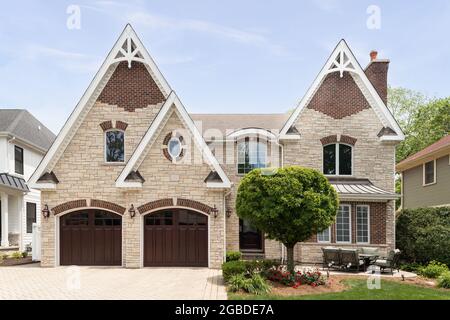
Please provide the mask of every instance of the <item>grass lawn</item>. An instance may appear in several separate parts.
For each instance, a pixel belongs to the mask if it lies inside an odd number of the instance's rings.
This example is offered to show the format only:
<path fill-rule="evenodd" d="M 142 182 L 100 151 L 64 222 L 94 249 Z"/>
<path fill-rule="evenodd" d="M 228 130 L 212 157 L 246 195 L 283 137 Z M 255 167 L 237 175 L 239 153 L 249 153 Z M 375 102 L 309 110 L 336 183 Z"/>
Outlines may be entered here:
<path fill-rule="evenodd" d="M 340 292 L 316 294 L 310 295 L 293 295 L 287 296 L 269 294 L 265 295 L 255 295 L 228 293 L 228 298 L 231 300 L 317 300 L 450 300 L 450 290 L 429 288 L 413 285 L 401 283 L 397 281 L 381 280 L 381 289 L 368 290 L 367 283 L 365 279 L 347 279 L 342 281 L 347 287 L 344 291 Z M 301 290 L 300 286 L 297 290 Z"/>

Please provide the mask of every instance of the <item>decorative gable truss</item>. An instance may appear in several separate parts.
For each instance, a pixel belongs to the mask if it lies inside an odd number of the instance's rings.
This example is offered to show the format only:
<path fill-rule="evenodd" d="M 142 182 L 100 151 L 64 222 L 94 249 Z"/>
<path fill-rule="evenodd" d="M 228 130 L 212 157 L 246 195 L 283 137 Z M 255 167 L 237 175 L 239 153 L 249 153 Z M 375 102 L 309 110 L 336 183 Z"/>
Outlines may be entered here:
<path fill-rule="evenodd" d="M 161 117 L 168 112 L 169 107 L 174 105 L 185 120 L 191 130 L 199 146 L 201 146 L 205 156 L 222 179 L 221 183 L 216 182 L 210 187 L 226 187 L 232 185 L 225 174 L 198 131 L 179 100 L 175 95 L 148 52 L 129 23 L 123 31 L 116 42 L 86 91 L 82 97 L 45 156 L 29 180 L 29 186 L 36 189 L 55 189 L 58 182 L 58 179 L 52 171 L 56 164 L 85 119 L 87 115 L 92 108 L 119 64 L 126 62 L 130 69 L 133 62 L 142 63 L 145 67 L 158 87 L 164 97 L 165 103 L 158 116 Z M 128 165 L 126 168 L 134 167 L 137 161 L 136 156 L 141 154 L 145 145 L 141 144 L 131 159 L 133 164 Z M 119 186 L 127 186 L 130 182 L 127 184 L 121 175 L 117 181 Z M 130 177 L 140 177 L 140 174 L 135 172 Z M 138 181 L 142 184 L 145 179 L 131 179 L 134 181 Z M 152 129 L 157 121 L 155 120 L 152 125 Z M 150 129 L 146 136 L 152 132 Z"/>
<path fill-rule="evenodd" d="M 127 188 L 138 188 L 142 187 L 143 181 L 129 178 L 139 172 L 138 168 L 144 159 L 150 148 L 157 136 L 158 130 L 170 116 L 174 111 L 179 116 L 182 122 L 191 133 L 195 144 L 202 153 L 202 157 L 213 170 L 209 175 L 214 175 L 217 179 L 205 179 L 206 186 L 210 188 L 228 188 L 232 185 L 229 179 L 207 145 L 204 139 L 200 133 L 176 94 L 172 91 L 156 117 L 123 170 L 116 181 L 116 187 Z"/>
<path fill-rule="evenodd" d="M 281 130 L 280 135 L 280 139 L 298 139 L 300 135 L 293 133 L 293 128 L 303 109 L 308 106 L 317 91 L 320 87 L 327 76 L 338 71 L 340 77 L 343 78 L 346 71 L 350 74 L 367 101 L 378 117 L 384 128 L 394 133 L 394 134 L 379 135 L 381 141 L 400 141 L 404 140 L 404 135 L 401 129 L 389 110 L 368 78 L 343 38 L 338 44 L 332 53 L 322 69 L 300 102 Z"/>

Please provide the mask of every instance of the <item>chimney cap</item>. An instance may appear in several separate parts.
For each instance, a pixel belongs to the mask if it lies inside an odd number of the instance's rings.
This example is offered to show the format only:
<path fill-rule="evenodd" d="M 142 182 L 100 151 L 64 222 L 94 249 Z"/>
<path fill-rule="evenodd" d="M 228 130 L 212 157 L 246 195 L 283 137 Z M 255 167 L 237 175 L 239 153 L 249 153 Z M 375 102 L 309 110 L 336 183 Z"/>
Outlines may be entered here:
<path fill-rule="evenodd" d="M 370 53 L 370 57 L 371 61 L 377 60 L 378 51 L 374 50 L 373 49 Z"/>

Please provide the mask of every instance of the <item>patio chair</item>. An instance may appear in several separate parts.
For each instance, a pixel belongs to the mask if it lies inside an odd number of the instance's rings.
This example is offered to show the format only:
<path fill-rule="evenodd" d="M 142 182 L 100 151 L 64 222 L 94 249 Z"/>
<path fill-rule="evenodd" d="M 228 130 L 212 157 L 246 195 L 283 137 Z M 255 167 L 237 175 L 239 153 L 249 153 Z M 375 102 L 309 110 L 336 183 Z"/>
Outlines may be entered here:
<path fill-rule="evenodd" d="M 327 266 L 328 270 L 332 268 L 340 268 L 341 264 L 340 259 L 340 249 L 338 248 L 321 248 L 323 252 L 323 266 L 324 270 Z"/>
<path fill-rule="evenodd" d="M 382 272 L 386 269 L 390 269 L 392 276 L 395 268 L 399 273 L 399 268 L 400 252 L 401 254 L 400 249 L 390 250 L 387 257 L 382 258 L 375 260 L 375 261 L 372 265 L 378 266 L 379 267 L 381 272 Z"/>
<path fill-rule="evenodd" d="M 349 270 L 353 269 L 357 272 L 361 270 L 365 271 L 365 264 L 364 260 L 360 259 L 359 254 L 357 249 L 341 249 L 340 251 L 341 261 L 341 266 L 347 270 Z"/>

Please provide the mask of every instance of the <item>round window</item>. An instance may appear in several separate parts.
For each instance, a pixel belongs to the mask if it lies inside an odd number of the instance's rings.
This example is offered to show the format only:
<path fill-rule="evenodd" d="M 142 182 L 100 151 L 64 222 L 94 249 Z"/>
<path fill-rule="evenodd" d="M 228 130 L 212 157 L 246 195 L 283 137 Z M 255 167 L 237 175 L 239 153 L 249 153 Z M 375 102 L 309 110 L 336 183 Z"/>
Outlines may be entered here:
<path fill-rule="evenodd" d="M 179 139 L 180 138 L 174 137 L 170 139 L 167 146 L 168 147 L 168 151 L 170 155 L 173 159 L 176 159 L 180 154 L 182 149 L 181 147 L 181 143 Z"/>

